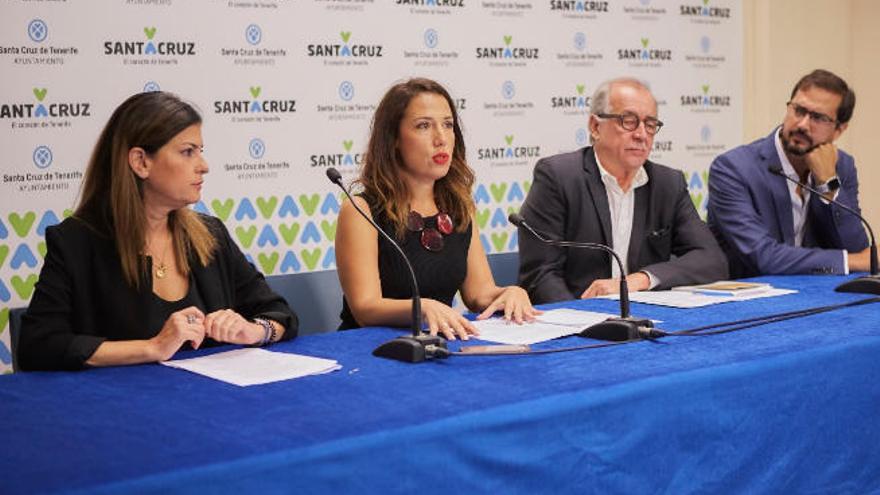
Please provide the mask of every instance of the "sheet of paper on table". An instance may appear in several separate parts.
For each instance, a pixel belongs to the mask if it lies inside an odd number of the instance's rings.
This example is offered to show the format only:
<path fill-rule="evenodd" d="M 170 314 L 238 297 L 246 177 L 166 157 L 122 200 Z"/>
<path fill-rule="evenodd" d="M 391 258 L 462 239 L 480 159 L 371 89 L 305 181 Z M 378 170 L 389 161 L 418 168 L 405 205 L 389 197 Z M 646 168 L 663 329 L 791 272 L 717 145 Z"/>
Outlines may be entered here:
<path fill-rule="evenodd" d="M 326 373 L 341 369 L 341 365 L 334 360 L 294 354 L 270 351 L 258 348 L 243 348 L 201 357 L 161 362 L 165 366 L 181 369 L 240 386 L 256 385 Z"/>
<path fill-rule="evenodd" d="M 735 295 L 712 295 L 681 290 L 651 291 L 630 292 L 629 297 L 631 302 L 650 304 L 680 308 L 694 308 L 723 303 L 779 296 L 798 293 L 794 290 L 777 288 L 770 288 L 758 293 Z M 608 299 L 619 299 L 618 293 L 601 297 Z"/>
<path fill-rule="evenodd" d="M 618 315 L 562 308 L 546 311 L 533 322 L 520 325 L 497 317 L 473 322 L 480 332 L 478 339 L 497 343 L 508 344 L 530 345 L 578 333 L 585 328 Z"/>

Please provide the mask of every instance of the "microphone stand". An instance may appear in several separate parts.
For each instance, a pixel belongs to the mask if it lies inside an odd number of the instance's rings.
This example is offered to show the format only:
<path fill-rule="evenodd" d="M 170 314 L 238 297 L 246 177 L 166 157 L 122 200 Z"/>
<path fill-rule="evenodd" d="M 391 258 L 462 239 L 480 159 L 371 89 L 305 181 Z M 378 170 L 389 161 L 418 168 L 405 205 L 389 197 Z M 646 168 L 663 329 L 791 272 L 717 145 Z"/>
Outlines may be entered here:
<path fill-rule="evenodd" d="M 824 198 L 829 202 L 834 204 L 857 217 L 867 229 L 870 237 L 869 257 L 870 255 L 870 275 L 863 276 L 849 280 L 837 286 L 834 291 L 849 293 L 859 293 L 880 295 L 880 272 L 878 272 L 878 257 L 875 237 L 872 229 L 870 225 L 863 216 L 854 209 L 834 199 Z M 785 179 L 823 198 L 823 194 L 807 184 L 798 181 L 789 177 L 785 174 L 780 166 L 776 165 L 769 165 L 768 171 Z"/>
<path fill-rule="evenodd" d="M 584 329 L 579 336 L 601 340 L 618 341 L 637 340 L 652 337 L 653 322 L 648 319 L 633 318 L 630 314 L 630 305 L 626 275 L 621 259 L 611 248 L 603 244 L 583 242 L 563 241 L 548 239 L 537 232 L 530 226 L 520 214 L 512 212 L 507 219 L 516 226 L 524 228 L 540 241 L 551 246 L 582 248 L 603 250 L 613 256 L 617 263 L 621 274 L 619 291 L 620 295 L 620 317 L 613 317 Z"/>
<path fill-rule="evenodd" d="M 386 358 L 404 362 L 413 363 L 421 362 L 433 358 L 445 358 L 449 356 L 446 340 L 439 336 L 433 336 L 422 331 L 422 317 L 420 295 L 416 277 L 410 261 L 400 247 L 374 220 L 364 213 L 354 200 L 345 186 L 343 185 L 341 175 L 336 169 L 331 167 L 327 170 L 326 174 L 330 181 L 339 186 L 348 198 L 354 208 L 393 246 L 403 259 L 409 271 L 412 296 L 412 312 L 411 325 L 412 335 L 398 337 L 379 346 L 373 352 L 374 356 Z"/>

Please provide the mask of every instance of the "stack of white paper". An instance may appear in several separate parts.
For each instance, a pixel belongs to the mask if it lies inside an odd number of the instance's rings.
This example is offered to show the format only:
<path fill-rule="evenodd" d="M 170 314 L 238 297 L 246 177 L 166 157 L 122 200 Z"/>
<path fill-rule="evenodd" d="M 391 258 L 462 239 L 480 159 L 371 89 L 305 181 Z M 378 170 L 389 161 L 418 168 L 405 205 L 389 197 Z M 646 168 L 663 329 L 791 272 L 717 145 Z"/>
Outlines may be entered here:
<path fill-rule="evenodd" d="M 529 345 L 554 339 L 578 333 L 583 329 L 617 315 L 564 308 L 546 311 L 533 322 L 520 324 L 509 322 L 499 317 L 473 322 L 481 334 L 477 338 L 487 341 L 505 344 L 524 345 Z"/>
<path fill-rule="evenodd" d="M 255 385 L 327 373 L 341 369 L 338 361 L 301 355 L 269 351 L 261 348 L 243 348 L 201 357 L 162 362 L 163 365 L 185 370 L 239 386 Z"/>
<path fill-rule="evenodd" d="M 796 290 L 769 288 L 761 292 L 738 295 L 713 295 L 696 292 L 690 292 L 682 290 L 652 291 L 630 292 L 629 297 L 630 301 L 635 302 L 680 308 L 693 308 L 728 302 L 739 301 L 778 296 L 796 293 Z M 608 299 L 619 299 L 619 293 L 601 297 Z"/>

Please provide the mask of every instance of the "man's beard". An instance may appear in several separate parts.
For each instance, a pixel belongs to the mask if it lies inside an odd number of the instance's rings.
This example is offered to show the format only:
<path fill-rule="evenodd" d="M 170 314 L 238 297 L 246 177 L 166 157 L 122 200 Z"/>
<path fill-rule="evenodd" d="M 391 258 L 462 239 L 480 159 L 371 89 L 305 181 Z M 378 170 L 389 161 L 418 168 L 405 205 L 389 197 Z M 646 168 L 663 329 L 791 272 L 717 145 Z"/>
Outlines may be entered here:
<path fill-rule="evenodd" d="M 784 132 L 780 133 L 782 144 L 786 152 L 796 156 L 803 156 L 811 152 L 817 146 L 815 146 L 811 137 L 802 131 L 796 129 L 790 132 L 789 136 L 797 135 L 810 144 L 805 148 L 799 147 L 790 141 L 790 137 L 787 137 Z"/>

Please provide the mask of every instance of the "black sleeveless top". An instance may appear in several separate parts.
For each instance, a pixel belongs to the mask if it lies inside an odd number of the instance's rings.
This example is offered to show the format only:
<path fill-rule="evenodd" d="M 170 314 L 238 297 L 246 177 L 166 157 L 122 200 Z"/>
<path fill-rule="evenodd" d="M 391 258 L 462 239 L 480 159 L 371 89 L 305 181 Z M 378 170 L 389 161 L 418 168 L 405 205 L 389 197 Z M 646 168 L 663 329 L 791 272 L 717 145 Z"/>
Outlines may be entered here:
<path fill-rule="evenodd" d="M 413 266 L 422 298 L 430 298 L 451 306 L 454 297 L 466 278 L 467 270 L 467 260 L 473 225 L 470 222 L 465 232 L 454 231 L 450 234 L 444 236 L 444 248 L 438 252 L 429 251 L 420 244 L 420 232 L 405 231 L 404 239 L 396 239 Z M 396 250 L 382 235 L 378 234 L 378 260 L 383 298 L 408 299 L 412 298 L 410 276 L 404 261 Z M 395 227 L 379 209 L 371 204 L 370 207 L 373 218 L 390 236 L 395 237 Z M 343 298 L 340 330 L 356 328 L 360 326 L 356 321 L 350 310 L 347 300 Z M 437 228 L 437 215 L 424 218 L 425 228 Z M 459 226 L 458 219 L 454 219 L 455 226 Z"/>

